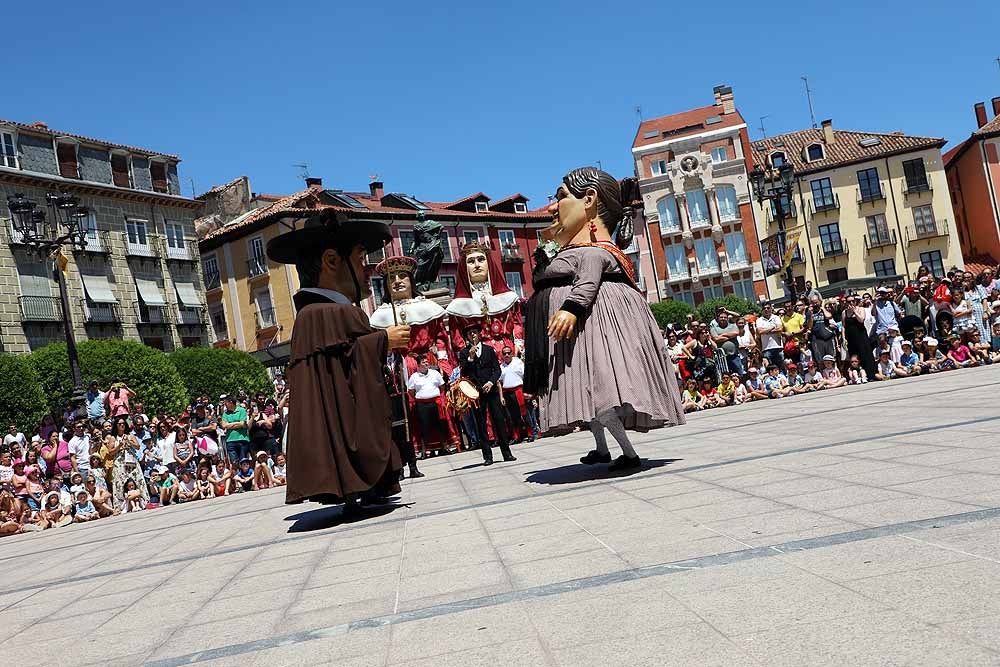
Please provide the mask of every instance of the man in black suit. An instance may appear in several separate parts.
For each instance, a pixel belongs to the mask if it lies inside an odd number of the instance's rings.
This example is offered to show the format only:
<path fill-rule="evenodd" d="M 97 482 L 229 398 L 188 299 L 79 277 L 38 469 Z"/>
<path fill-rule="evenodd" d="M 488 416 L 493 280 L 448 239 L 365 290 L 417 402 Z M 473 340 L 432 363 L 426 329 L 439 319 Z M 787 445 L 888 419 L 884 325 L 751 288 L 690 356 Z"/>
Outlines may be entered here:
<path fill-rule="evenodd" d="M 504 461 L 515 461 L 509 446 L 501 391 L 499 386 L 500 370 L 499 360 L 493 347 L 481 343 L 477 324 L 469 327 L 465 332 L 467 346 L 459 353 L 462 376 L 476 386 L 480 393 L 478 404 L 474 408 L 477 435 L 481 445 L 485 466 L 493 465 L 493 456 L 491 446 L 487 436 L 487 409 L 492 420 L 493 431 L 502 453 Z"/>

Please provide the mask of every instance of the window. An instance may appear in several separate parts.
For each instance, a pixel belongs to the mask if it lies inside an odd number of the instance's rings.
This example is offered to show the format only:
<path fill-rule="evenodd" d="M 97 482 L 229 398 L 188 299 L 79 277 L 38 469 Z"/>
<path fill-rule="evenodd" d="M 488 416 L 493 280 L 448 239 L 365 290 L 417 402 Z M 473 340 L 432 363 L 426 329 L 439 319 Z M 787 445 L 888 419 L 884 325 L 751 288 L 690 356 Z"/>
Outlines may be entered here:
<path fill-rule="evenodd" d="M 711 160 L 714 162 L 724 162 L 728 160 L 727 150 L 725 146 L 719 146 L 711 150 Z"/>
<path fill-rule="evenodd" d="M 130 161 L 128 154 L 112 153 L 111 158 L 111 165 L 114 186 L 129 188 L 133 187 L 131 176 Z"/>
<path fill-rule="evenodd" d="M 653 176 L 663 175 L 667 174 L 667 164 L 666 160 L 656 160 L 651 163 L 651 172 Z"/>
<path fill-rule="evenodd" d="M 380 305 L 384 302 L 385 290 L 385 279 L 380 276 L 373 276 L 371 279 L 371 287 L 373 300 L 376 307 Z"/>
<path fill-rule="evenodd" d="M 202 257 L 203 278 L 206 291 L 216 289 L 221 287 L 221 278 L 218 266 L 217 258 L 215 254 Z"/>
<path fill-rule="evenodd" d="M 754 287 L 752 279 L 745 279 L 743 280 L 734 281 L 733 286 L 735 295 L 752 302 L 756 302 L 756 296 L 754 293 Z"/>
<path fill-rule="evenodd" d="M 131 219 L 126 219 L 126 229 L 129 246 L 148 246 L 147 229 L 147 224 L 145 220 Z"/>
<path fill-rule="evenodd" d="M 675 197 L 671 195 L 658 201 L 656 206 L 659 217 L 661 231 L 670 230 L 680 230 L 680 222 Z"/>
<path fill-rule="evenodd" d="M 514 213 L 527 213 L 527 207 L 526 203 L 520 202 L 514 202 Z"/>
<path fill-rule="evenodd" d="M 208 309 L 211 325 L 213 329 L 215 340 L 224 340 L 228 339 L 228 328 L 224 308 L 222 302 L 216 302 L 209 305 Z"/>
<path fill-rule="evenodd" d="M 701 273 L 706 273 L 718 271 L 718 258 L 715 248 L 715 244 L 712 238 L 703 238 L 695 241 L 695 249 L 699 271 Z"/>
<path fill-rule="evenodd" d="M 785 154 L 782 152 L 775 152 L 770 155 L 770 161 L 772 168 L 776 169 L 781 167 L 787 162 Z"/>
<path fill-rule="evenodd" d="M 842 268 L 832 269 L 827 271 L 827 277 L 828 283 L 832 284 L 842 282 L 848 279 L 847 268 L 840 267 Z"/>
<path fill-rule="evenodd" d="M 483 213 L 488 212 L 489 208 L 487 202 L 481 201 L 475 201 L 475 211 L 478 213 Z"/>
<path fill-rule="evenodd" d="M 47 261 L 29 261 L 25 262 L 17 261 L 17 273 L 20 290 L 19 302 L 22 318 L 27 321 L 59 321 L 59 312 L 58 299 L 52 296 L 52 281 L 51 263 Z"/>
<path fill-rule="evenodd" d="M 811 144 L 807 149 L 807 160 L 810 162 L 821 160 L 824 158 L 824 152 L 822 144 Z"/>
<path fill-rule="evenodd" d="M 257 310 L 257 320 L 258 328 L 262 329 L 276 325 L 275 313 L 273 307 L 269 290 L 265 287 L 254 292 L 254 300 Z"/>
<path fill-rule="evenodd" d="M 481 238 L 479 231 L 463 231 L 463 245 L 474 241 L 478 242 Z"/>
<path fill-rule="evenodd" d="M 723 295 L 723 291 L 721 286 L 713 285 L 703 285 L 702 290 L 704 302 L 713 299 L 720 299 Z"/>
<path fill-rule="evenodd" d="M 442 229 L 440 235 L 440 243 L 443 253 L 443 262 L 453 262 L 454 260 L 449 238 L 447 230 Z"/>
<path fill-rule="evenodd" d="M 507 283 L 511 290 L 517 294 L 520 299 L 524 297 L 521 272 L 505 272 L 505 278 Z"/>
<path fill-rule="evenodd" d="M 715 190 L 720 220 L 733 220 L 738 218 L 738 211 L 735 187 L 729 186 L 717 186 Z"/>
<path fill-rule="evenodd" d="M 411 256 L 414 243 L 415 243 L 415 235 L 413 231 L 400 231 L 400 241 L 402 253 L 405 256 Z"/>
<path fill-rule="evenodd" d="M 14 134 L 10 132 L 0 131 L 0 166 L 3 166 L 15 169 L 19 168 L 17 152 L 15 146 Z"/>
<path fill-rule="evenodd" d="M 503 260 L 508 260 L 520 257 L 520 253 L 513 230 L 498 230 L 498 237 Z"/>
<path fill-rule="evenodd" d="M 456 280 L 455 276 L 449 275 L 441 275 L 440 280 L 441 284 L 449 289 L 451 295 L 453 298 L 455 293 L 456 287 Z"/>
<path fill-rule="evenodd" d="M 929 190 L 929 185 L 925 168 L 924 162 L 922 158 L 917 158 L 912 160 L 902 161 L 906 183 L 906 192 L 916 192 Z"/>
<path fill-rule="evenodd" d="M 884 214 L 878 214 L 866 217 L 867 226 L 870 244 L 874 247 L 891 243 L 890 233 Z"/>
<path fill-rule="evenodd" d="M 670 279 L 689 276 L 688 265 L 684 248 L 682 245 L 669 245 L 664 247 L 669 276 Z"/>
<path fill-rule="evenodd" d="M 185 242 L 183 226 L 177 223 L 165 222 L 165 229 L 168 248 L 182 249 L 185 248 Z"/>
<path fill-rule="evenodd" d="M 681 301 L 694 308 L 695 304 L 693 294 L 691 291 L 678 291 L 673 294 L 675 300 Z"/>
<path fill-rule="evenodd" d="M 81 220 L 81 226 L 85 231 L 86 236 L 89 246 L 99 245 L 96 216 L 94 212 L 90 211 L 86 217 Z"/>
<path fill-rule="evenodd" d="M 263 245 L 263 241 L 262 237 L 254 237 L 248 240 L 248 268 L 250 277 L 256 277 L 267 273 L 267 263 Z"/>
<path fill-rule="evenodd" d="M 66 178 L 72 178 L 76 179 L 80 178 L 79 173 L 79 168 L 77 160 L 77 146 L 73 143 L 57 143 L 57 157 L 60 175 Z"/>
<path fill-rule="evenodd" d="M 843 251 L 843 246 L 839 230 L 839 223 L 830 223 L 832 224 L 822 225 L 818 227 L 824 255 L 829 256 L 841 254 Z"/>
<path fill-rule="evenodd" d="M 821 211 L 835 208 L 835 199 L 833 194 L 831 182 L 829 178 L 822 178 L 810 181 L 814 205 L 816 211 Z"/>
<path fill-rule="evenodd" d="M 920 258 L 921 264 L 928 267 L 928 268 L 935 277 L 940 278 L 945 275 L 942 258 L 941 251 L 935 249 L 934 251 L 924 252 L 920 254 Z"/>
<path fill-rule="evenodd" d="M 869 168 L 871 169 L 860 170 L 857 172 L 861 201 L 866 202 L 877 200 L 882 198 L 882 193 L 877 168 Z"/>
<path fill-rule="evenodd" d="M 784 218 L 794 217 L 794 209 L 792 201 L 789 194 L 785 193 L 778 198 L 769 200 L 772 214 L 772 220 L 779 220 L 778 207 L 778 201 L 780 198 L 781 211 Z"/>
<path fill-rule="evenodd" d="M 914 208 L 913 213 L 916 233 L 918 237 L 922 237 L 933 236 L 937 234 L 936 225 L 934 218 L 932 207 L 929 205 Z"/>
<path fill-rule="evenodd" d="M 876 276 L 881 277 L 890 277 L 896 275 L 895 263 L 893 258 L 874 261 L 873 264 Z"/>
<path fill-rule="evenodd" d="M 749 265 L 749 260 L 746 247 L 745 238 L 742 232 L 737 231 L 725 235 L 725 243 L 729 266 L 735 268 Z"/>
<path fill-rule="evenodd" d="M 700 225 L 706 225 L 710 223 L 707 201 L 703 190 L 692 190 L 685 193 L 688 214 L 692 227 Z"/>
<path fill-rule="evenodd" d="M 153 189 L 155 192 L 168 193 L 169 191 L 166 170 L 166 163 L 158 161 L 150 161 L 150 173 Z"/>

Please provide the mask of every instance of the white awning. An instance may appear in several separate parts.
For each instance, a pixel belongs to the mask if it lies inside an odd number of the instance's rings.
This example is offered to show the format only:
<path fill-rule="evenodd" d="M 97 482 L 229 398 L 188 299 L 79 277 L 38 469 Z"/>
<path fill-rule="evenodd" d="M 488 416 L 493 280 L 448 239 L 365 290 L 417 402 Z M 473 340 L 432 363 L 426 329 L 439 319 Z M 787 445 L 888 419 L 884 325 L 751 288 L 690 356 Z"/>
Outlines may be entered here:
<path fill-rule="evenodd" d="M 83 281 L 86 294 L 92 303 L 118 303 L 117 299 L 114 295 L 111 285 L 105 275 L 95 275 L 81 274 Z"/>
<path fill-rule="evenodd" d="M 174 284 L 179 301 L 179 304 L 183 307 L 201 307 L 202 303 L 198 296 L 193 282 L 187 282 L 175 281 Z"/>
<path fill-rule="evenodd" d="M 140 299 L 147 306 L 161 307 L 166 305 L 166 301 L 156 281 L 137 278 L 135 280 Z"/>

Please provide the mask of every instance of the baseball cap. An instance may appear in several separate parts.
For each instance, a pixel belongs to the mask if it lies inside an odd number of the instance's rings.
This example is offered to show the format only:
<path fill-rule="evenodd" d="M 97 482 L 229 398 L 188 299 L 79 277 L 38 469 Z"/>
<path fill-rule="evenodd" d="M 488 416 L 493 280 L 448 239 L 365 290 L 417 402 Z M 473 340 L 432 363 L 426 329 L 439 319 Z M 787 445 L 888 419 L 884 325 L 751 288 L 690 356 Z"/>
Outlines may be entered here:
<path fill-rule="evenodd" d="M 750 373 L 757 373 L 759 372 L 757 368 L 756 367 L 752 367 L 748 369 L 749 374 Z"/>
<path fill-rule="evenodd" d="M 797 369 L 797 365 L 794 363 L 787 363 L 786 365 L 786 369 Z"/>
<path fill-rule="evenodd" d="M 889 292 L 888 288 L 884 287 L 885 286 L 881 286 L 876 289 L 877 294 L 878 293 L 887 293 Z"/>
<path fill-rule="evenodd" d="M 1000 307 L 1000 300 L 996 300 L 991 303 L 991 308 L 995 308 L 993 309 Z"/>
<path fill-rule="evenodd" d="M 830 355 L 828 354 L 823 356 L 823 361 L 835 361 L 834 355 Z"/>
<path fill-rule="evenodd" d="M 907 346 L 912 347 L 912 343 L 908 340 L 904 340 L 900 342 L 901 346 Z"/>
<path fill-rule="evenodd" d="M 927 345 L 936 346 L 938 345 L 938 340 L 932 337 L 925 337 L 923 340 Z"/>

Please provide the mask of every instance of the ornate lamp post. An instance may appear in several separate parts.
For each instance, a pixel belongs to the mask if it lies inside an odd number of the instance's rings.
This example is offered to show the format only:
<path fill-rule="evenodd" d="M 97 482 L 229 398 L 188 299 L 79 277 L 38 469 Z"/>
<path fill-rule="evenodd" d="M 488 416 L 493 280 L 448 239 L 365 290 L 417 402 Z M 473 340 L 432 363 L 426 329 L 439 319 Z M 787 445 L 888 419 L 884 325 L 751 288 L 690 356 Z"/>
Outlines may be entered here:
<path fill-rule="evenodd" d="M 787 250 L 785 228 L 785 212 L 783 208 L 783 197 L 787 196 L 790 203 L 792 201 L 794 170 L 790 163 L 786 162 L 776 169 L 772 167 L 765 170 L 759 165 L 755 165 L 750 174 L 753 192 L 759 202 L 773 201 L 774 206 L 779 226 L 779 239 L 783 252 Z M 785 278 L 786 292 L 791 300 L 795 301 L 797 297 L 791 264 L 785 270 Z"/>
<path fill-rule="evenodd" d="M 84 389 L 74 336 L 66 282 L 60 263 L 67 261 L 60 251 L 64 245 L 76 249 L 84 249 L 87 244 L 87 228 L 85 222 L 89 215 L 89 209 L 78 205 L 78 198 L 63 191 L 59 195 L 50 193 L 46 195 L 46 203 L 52 212 L 52 220 L 46 221 L 46 210 L 36 208 L 37 204 L 20 193 L 8 197 L 7 202 L 13 221 L 14 230 L 21 238 L 21 242 L 42 256 L 55 260 L 54 274 L 59 288 L 64 330 L 74 391 L 72 399 L 77 417 L 83 417 Z"/>

